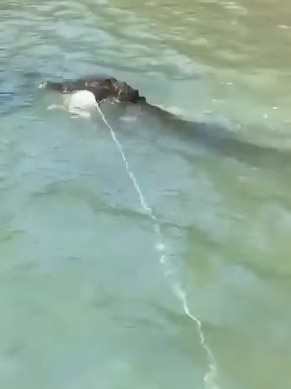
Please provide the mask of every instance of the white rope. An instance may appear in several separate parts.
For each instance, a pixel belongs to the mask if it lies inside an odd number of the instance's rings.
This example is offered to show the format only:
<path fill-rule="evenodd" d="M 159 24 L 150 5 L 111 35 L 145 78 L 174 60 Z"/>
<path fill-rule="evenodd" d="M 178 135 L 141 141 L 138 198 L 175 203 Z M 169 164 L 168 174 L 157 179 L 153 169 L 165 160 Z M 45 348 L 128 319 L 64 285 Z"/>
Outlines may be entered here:
<path fill-rule="evenodd" d="M 97 108 L 103 121 L 110 132 L 112 138 L 117 147 L 122 158 L 127 172 L 135 190 L 138 195 L 143 212 L 147 214 L 152 221 L 157 238 L 157 241 L 155 247 L 159 255 L 159 263 L 165 267 L 164 275 L 168 277 L 171 275 L 174 283 L 173 288 L 175 293 L 182 305 L 184 312 L 196 325 L 200 343 L 206 354 L 208 359 L 208 370 L 204 376 L 204 380 L 205 388 L 210 389 L 220 389 L 215 382 L 217 374 L 217 368 L 214 356 L 210 348 L 207 344 L 201 321 L 195 315 L 190 312 L 186 295 L 179 282 L 175 279 L 173 279 L 173 270 L 170 265 L 166 251 L 166 246 L 164 243 L 159 222 L 154 214 L 152 209 L 148 204 L 137 180 L 129 165 L 122 145 L 116 136 L 115 132 L 106 119 L 98 103 Z"/>

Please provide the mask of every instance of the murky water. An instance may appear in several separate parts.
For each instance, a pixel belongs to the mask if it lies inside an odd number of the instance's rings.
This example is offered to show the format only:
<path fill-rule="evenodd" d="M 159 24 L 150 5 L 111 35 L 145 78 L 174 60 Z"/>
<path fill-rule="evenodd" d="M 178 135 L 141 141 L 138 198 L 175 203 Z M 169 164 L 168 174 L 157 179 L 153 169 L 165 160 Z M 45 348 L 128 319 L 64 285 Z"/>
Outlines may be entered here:
<path fill-rule="evenodd" d="M 0 103 L 1 120 L 0 135 L 0 216 L 0 387 L 7 389 L 30 389 L 157 388 L 284 389 L 290 387 L 291 335 L 290 285 L 291 267 L 290 252 L 291 216 L 289 151 L 290 146 L 291 14 L 287 1 L 181 1 L 85 0 L 78 1 L 9 1 L 0 5 Z M 35 88 L 45 78 L 66 78 L 99 72 L 111 74 L 139 88 L 151 103 L 173 108 L 196 121 L 205 121 L 225 126 L 240 139 L 264 147 L 271 146 L 285 152 L 255 152 L 256 147 L 216 152 L 215 148 L 198 145 L 194 138 L 187 139 L 150 119 L 141 126 L 136 122 L 116 121 L 105 113 L 123 147 L 126 158 L 146 201 L 156 218 L 163 237 L 156 236 L 155 220 L 146 215 L 120 153 L 100 117 L 90 121 L 74 119 L 64 112 L 47 110 L 50 101 Z M 165 244 L 166 258 L 161 256 L 161 244 Z"/>

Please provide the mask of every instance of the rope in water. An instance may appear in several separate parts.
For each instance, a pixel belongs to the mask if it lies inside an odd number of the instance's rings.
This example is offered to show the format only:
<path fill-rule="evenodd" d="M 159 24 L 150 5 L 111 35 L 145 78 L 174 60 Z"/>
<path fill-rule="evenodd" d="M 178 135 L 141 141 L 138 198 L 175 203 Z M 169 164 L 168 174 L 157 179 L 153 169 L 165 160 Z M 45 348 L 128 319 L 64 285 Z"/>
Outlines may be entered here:
<path fill-rule="evenodd" d="M 164 243 L 160 225 L 157 218 L 154 214 L 152 209 L 148 204 L 142 191 L 137 179 L 136 178 L 130 167 L 121 143 L 118 139 L 113 129 L 106 119 L 98 103 L 97 108 L 102 119 L 107 128 L 109 129 L 112 139 L 116 145 L 123 160 L 127 172 L 135 190 L 139 198 L 140 204 L 144 213 L 146 213 L 152 221 L 157 238 L 157 241 L 155 247 L 159 255 L 159 260 L 160 264 L 167 267 L 164 274 L 165 276 L 169 276 L 173 274 L 173 272 L 171 268 L 167 257 L 166 246 Z M 184 312 L 190 319 L 194 321 L 196 325 L 200 343 L 206 354 L 209 362 L 208 370 L 204 376 L 205 387 L 211 389 L 220 389 L 215 382 L 217 374 L 217 368 L 214 356 L 206 341 L 206 338 L 203 330 L 201 321 L 195 315 L 190 312 L 186 295 L 180 284 L 177 280 L 174 280 L 173 288 L 176 295 L 183 307 Z"/>

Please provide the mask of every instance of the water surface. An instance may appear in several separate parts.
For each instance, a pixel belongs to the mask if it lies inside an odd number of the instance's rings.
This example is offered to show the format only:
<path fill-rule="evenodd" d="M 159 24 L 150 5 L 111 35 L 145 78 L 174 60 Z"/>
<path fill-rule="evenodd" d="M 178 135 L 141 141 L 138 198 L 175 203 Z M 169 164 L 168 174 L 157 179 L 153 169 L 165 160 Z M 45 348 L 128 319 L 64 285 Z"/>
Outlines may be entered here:
<path fill-rule="evenodd" d="M 6 389 L 68 389 L 119 388 L 160 389 L 164 388 L 283 389 L 290 387 L 291 334 L 290 287 L 290 235 L 291 231 L 290 164 L 280 153 L 228 155 L 183 139 L 160 125 L 142 128 L 135 122 L 113 122 L 129 163 L 148 203 L 159 221 L 168 255 L 165 264 L 161 263 L 153 223 L 144 213 L 117 149 L 100 117 L 90 121 L 74 119 L 64 112 L 46 110 L 50 99 L 39 94 L 36 85 L 45 78 L 80 77 L 87 73 L 106 72 L 126 81 L 140 89 L 150 102 L 175 110 L 192 119 L 222 125 L 241 139 L 263 147 L 271 146 L 286 152 L 290 147 L 290 71 L 291 15 L 287 1 L 259 1 L 163 0 L 136 2 L 132 0 L 34 1 L 4 2 L 0 7 L 1 105 L 0 152 L 0 312 L 0 386 Z M 208 349 L 213 355 L 214 361 L 209 360 Z"/>

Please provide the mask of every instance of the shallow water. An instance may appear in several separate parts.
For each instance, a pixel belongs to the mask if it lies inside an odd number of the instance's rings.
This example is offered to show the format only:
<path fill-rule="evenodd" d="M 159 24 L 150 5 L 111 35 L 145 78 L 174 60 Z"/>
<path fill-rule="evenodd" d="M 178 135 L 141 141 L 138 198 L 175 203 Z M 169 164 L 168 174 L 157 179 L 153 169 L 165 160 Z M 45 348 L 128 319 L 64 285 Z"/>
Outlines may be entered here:
<path fill-rule="evenodd" d="M 183 388 L 258 389 L 290 388 L 291 333 L 290 286 L 291 265 L 290 256 L 291 212 L 289 159 L 276 152 L 258 153 L 245 148 L 223 153 L 174 132 L 151 118 L 143 123 L 113 120 L 109 109 L 105 113 L 123 147 L 129 165 L 147 202 L 158 221 L 163 237 L 156 236 L 154 221 L 144 211 L 117 147 L 99 116 L 90 121 L 72 118 L 66 112 L 46 110 L 52 98 L 42 95 L 36 87 L 43 79 L 75 77 L 99 72 L 112 74 L 139 88 L 151 103 L 175 110 L 196 121 L 207 121 L 224 126 L 238 138 L 263 147 L 271 146 L 287 155 L 291 145 L 289 108 L 291 17 L 287 1 L 178 1 L 162 0 L 138 2 L 131 0 L 42 1 L 5 2 L 0 7 L 0 100 L 1 104 L 0 153 L 1 224 L 0 229 L 0 387 L 6 389 Z M 165 244 L 166 259 L 155 246 Z"/>

